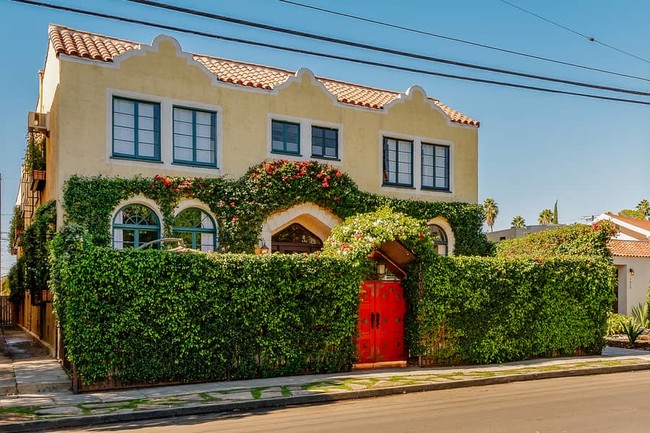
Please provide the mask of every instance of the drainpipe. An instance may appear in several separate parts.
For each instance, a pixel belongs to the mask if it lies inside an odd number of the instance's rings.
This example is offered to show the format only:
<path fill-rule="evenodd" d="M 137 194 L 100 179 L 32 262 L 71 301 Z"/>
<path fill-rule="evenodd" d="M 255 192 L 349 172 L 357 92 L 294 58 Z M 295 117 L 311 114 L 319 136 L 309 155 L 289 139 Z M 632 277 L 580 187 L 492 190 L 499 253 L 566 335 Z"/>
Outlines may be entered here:
<path fill-rule="evenodd" d="M 41 113 L 43 112 L 43 88 L 44 74 L 44 70 L 40 70 L 38 71 L 39 77 L 39 89 L 38 102 L 39 100 L 38 108 L 38 112 Z"/>

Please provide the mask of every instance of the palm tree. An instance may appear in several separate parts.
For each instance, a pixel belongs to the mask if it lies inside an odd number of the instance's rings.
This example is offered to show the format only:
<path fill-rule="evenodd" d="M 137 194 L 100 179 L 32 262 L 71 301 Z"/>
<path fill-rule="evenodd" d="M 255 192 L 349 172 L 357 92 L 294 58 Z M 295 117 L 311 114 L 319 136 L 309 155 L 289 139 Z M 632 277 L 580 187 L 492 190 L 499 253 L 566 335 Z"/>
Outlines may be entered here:
<path fill-rule="evenodd" d="M 647 199 L 643 198 L 637 205 L 635 209 L 644 214 L 645 219 L 648 219 L 650 216 L 650 203 Z"/>
<path fill-rule="evenodd" d="M 518 215 L 514 217 L 511 223 L 511 227 L 514 228 L 523 228 L 526 226 L 525 219 L 520 215 Z"/>
<path fill-rule="evenodd" d="M 493 198 L 486 198 L 483 205 L 484 217 L 486 223 L 489 227 L 491 232 L 493 230 L 493 226 L 499 211 L 498 205 Z"/>
<path fill-rule="evenodd" d="M 544 209 L 540 214 L 538 220 L 540 225 L 549 225 L 552 223 L 554 214 L 552 210 L 548 209 Z"/>

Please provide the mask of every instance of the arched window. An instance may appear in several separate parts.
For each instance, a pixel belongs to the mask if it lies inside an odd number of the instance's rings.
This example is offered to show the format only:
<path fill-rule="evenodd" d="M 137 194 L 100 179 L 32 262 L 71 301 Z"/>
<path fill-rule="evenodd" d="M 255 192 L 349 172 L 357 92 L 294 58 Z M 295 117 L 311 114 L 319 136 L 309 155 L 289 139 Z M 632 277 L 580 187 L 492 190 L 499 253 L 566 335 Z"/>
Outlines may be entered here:
<path fill-rule="evenodd" d="M 203 251 L 210 252 L 215 251 L 217 244 L 217 233 L 216 226 L 212 218 L 205 212 L 198 208 L 189 208 L 182 211 L 176 216 L 175 225 L 173 228 L 173 236 L 183 239 L 186 247 Z"/>
<path fill-rule="evenodd" d="M 298 223 L 294 223 L 272 237 L 272 252 L 291 253 L 312 253 L 321 250 L 323 246 L 322 240 Z"/>
<path fill-rule="evenodd" d="M 156 214 L 149 207 L 139 204 L 132 204 L 122 207 L 116 214 L 113 220 L 113 246 L 116 250 L 131 247 L 136 248 L 145 243 L 159 239 L 160 235 L 160 223 Z"/>
<path fill-rule="evenodd" d="M 433 224 L 429 224 L 429 230 L 434 242 L 437 251 L 439 255 L 448 256 L 448 240 L 447 235 L 444 230 L 439 225 Z"/>

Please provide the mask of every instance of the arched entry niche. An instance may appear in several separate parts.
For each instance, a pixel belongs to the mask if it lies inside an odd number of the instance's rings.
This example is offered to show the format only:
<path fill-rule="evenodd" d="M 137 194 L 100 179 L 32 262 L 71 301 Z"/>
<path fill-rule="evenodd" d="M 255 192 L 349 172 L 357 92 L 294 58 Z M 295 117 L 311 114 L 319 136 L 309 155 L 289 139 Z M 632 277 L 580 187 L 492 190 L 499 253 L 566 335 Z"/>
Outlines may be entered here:
<path fill-rule="evenodd" d="M 341 220 L 331 212 L 325 209 L 311 203 L 305 203 L 293 207 L 284 211 L 271 215 L 264 223 L 262 227 L 262 240 L 273 252 L 278 249 L 274 247 L 273 238 L 280 242 L 284 239 L 288 239 L 292 236 L 297 236 L 298 241 L 302 242 L 302 236 L 305 236 L 305 244 L 309 245 L 309 249 L 313 249 L 314 243 L 314 239 L 320 241 L 317 250 L 322 247 L 322 243 L 329 235 L 333 227 L 339 224 Z M 298 252 L 296 251 L 286 251 L 289 252 Z"/>
<path fill-rule="evenodd" d="M 437 217 L 427 222 L 428 227 L 434 241 L 436 250 L 440 255 L 453 256 L 455 244 L 455 239 L 453 231 L 447 220 L 441 217 Z"/>

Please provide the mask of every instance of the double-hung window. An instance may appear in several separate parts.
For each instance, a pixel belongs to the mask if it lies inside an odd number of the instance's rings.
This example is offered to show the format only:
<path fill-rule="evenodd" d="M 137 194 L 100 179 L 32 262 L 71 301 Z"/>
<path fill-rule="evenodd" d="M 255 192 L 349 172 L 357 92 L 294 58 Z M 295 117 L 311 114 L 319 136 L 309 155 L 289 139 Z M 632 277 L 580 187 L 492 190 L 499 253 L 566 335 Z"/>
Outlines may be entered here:
<path fill-rule="evenodd" d="M 395 139 L 391 138 L 384 138 L 383 143 L 383 185 L 406 186 L 413 187 L 413 141 Z"/>
<path fill-rule="evenodd" d="M 426 188 L 446 191 L 450 191 L 450 146 L 429 144 L 422 143 L 421 162 L 422 177 L 421 175 L 422 188 Z"/>
<path fill-rule="evenodd" d="M 178 107 L 173 107 L 173 159 L 174 163 L 216 167 L 217 165 L 216 113 L 207 111 Z"/>
<path fill-rule="evenodd" d="M 338 131 L 337 129 L 312 126 L 312 157 L 319 158 L 334 159 L 338 159 Z"/>
<path fill-rule="evenodd" d="M 295 155 L 300 155 L 300 125 L 296 123 L 272 120 L 272 140 L 271 149 L 273 153 L 277 153 Z"/>
<path fill-rule="evenodd" d="M 156 103 L 113 97 L 113 144 L 112 153 L 113 157 L 160 161 L 160 105 Z"/>

